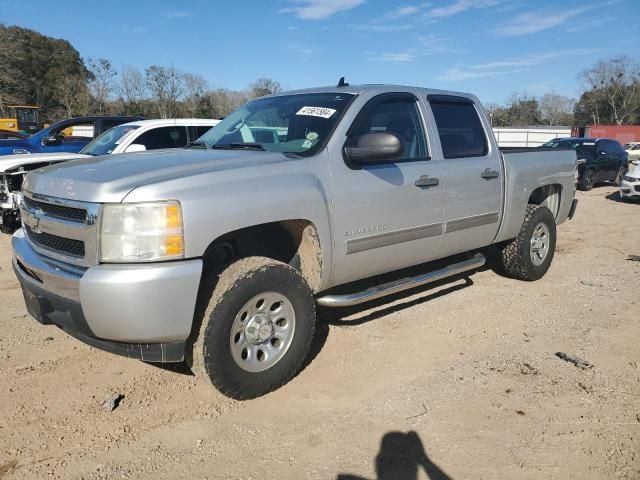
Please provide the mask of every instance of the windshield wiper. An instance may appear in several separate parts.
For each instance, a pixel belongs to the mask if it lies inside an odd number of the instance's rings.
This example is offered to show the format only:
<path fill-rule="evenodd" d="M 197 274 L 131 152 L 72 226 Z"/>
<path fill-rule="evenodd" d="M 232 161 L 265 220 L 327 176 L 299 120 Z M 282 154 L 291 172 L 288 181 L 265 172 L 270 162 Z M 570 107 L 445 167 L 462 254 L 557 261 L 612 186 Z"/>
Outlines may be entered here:
<path fill-rule="evenodd" d="M 211 145 L 211 149 L 250 149 L 255 150 L 266 151 L 262 144 L 258 143 L 246 142 L 248 143 L 231 143 L 227 144 Z"/>
<path fill-rule="evenodd" d="M 197 142 L 192 142 L 187 145 L 187 148 L 198 148 L 207 149 L 208 147 L 206 143 L 204 142 L 199 142 L 195 141 Z"/>

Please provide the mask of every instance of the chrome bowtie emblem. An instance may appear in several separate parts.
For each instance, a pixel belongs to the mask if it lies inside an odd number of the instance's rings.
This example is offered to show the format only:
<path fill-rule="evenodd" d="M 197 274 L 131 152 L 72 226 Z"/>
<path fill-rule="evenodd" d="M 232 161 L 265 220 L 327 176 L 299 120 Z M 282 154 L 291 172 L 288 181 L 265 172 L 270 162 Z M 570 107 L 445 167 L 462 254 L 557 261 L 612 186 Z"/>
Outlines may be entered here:
<path fill-rule="evenodd" d="M 41 233 L 39 227 L 40 217 L 45 213 L 41 209 L 37 209 L 32 212 L 25 212 L 24 217 L 22 220 L 31 230 L 32 232 L 37 233 Z"/>

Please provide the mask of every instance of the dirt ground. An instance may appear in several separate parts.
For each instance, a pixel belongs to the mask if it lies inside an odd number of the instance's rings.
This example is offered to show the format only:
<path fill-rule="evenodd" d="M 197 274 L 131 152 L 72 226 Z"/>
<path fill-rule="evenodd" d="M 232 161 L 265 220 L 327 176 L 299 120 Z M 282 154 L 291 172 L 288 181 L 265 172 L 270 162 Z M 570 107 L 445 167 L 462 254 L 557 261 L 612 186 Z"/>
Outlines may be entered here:
<path fill-rule="evenodd" d="M 534 479 L 640 479 L 640 260 L 640 204 L 619 203 L 613 186 L 577 194 L 580 202 L 576 218 L 559 227 L 556 258 L 547 276 L 534 284 L 505 279 L 488 269 L 455 281 L 354 310 L 324 311 L 313 357 L 304 371 L 283 389 L 257 400 L 235 403 L 196 381 L 183 366 L 170 370 L 111 355 L 83 345 L 53 327 L 39 325 L 28 317 L 10 265 L 9 236 L 0 237 L 0 478 L 97 478 L 390 479 Z M 583 370 L 554 356 L 559 350 L 592 362 L 592 369 Z M 100 407 L 106 396 L 115 393 L 125 396 L 112 413 Z"/>

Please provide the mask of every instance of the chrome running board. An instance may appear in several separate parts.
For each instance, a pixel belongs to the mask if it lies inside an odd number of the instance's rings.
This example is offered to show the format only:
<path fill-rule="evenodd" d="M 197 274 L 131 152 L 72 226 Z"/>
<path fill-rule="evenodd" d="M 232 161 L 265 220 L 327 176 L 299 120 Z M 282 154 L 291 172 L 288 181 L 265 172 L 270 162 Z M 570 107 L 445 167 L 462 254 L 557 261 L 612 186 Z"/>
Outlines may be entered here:
<path fill-rule="evenodd" d="M 470 259 L 453 264 L 438 270 L 412 277 L 405 278 L 373 287 L 360 292 L 341 295 L 325 295 L 317 299 L 318 304 L 325 307 L 344 307 L 356 305 L 433 282 L 481 267 L 486 263 L 486 258 L 483 254 L 477 253 Z"/>

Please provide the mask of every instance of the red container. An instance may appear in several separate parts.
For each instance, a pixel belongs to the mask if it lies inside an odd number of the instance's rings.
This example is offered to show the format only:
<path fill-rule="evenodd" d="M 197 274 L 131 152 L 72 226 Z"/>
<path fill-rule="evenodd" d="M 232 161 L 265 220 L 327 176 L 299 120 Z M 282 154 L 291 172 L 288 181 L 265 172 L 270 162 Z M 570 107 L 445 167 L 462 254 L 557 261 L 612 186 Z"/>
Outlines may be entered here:
<path fill-rule="evenodd" d="M 636 141 L 640 141 L 640 125 L 597 125 L 593 126 L 589 126 L 585 128 L 584 137 L 597 138 L 609 138 L 618 140 L 619 142 L 623 144 Z"/>

